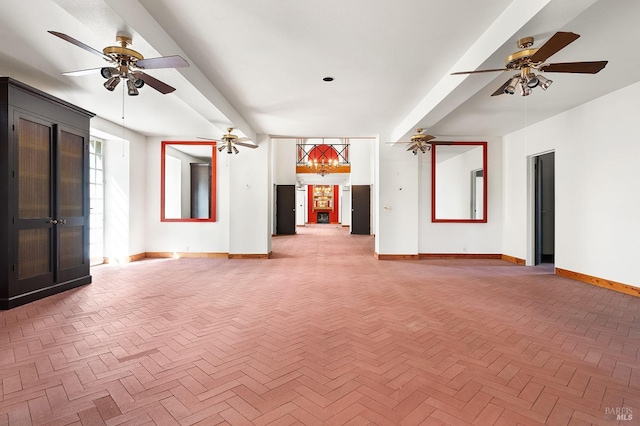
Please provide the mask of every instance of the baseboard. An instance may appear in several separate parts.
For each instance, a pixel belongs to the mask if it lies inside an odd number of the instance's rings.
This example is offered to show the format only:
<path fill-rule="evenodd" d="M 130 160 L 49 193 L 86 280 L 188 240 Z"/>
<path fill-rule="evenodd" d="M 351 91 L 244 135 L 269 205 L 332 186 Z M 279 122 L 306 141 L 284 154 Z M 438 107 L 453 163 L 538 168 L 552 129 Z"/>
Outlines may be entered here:
<path fill-rule="evenodd" d="M 493 254 L 471 253 L 420 253 L 419 256 L 420 259 L 501 259 L 503 255 L 499 254 Z"/>
<path fill-rule="evenodd" d="M 375 251 L 374 256 L 379 260 L 409 260 L 432 259 L 501 259 L 503 255 L 497 254 L 487 254 L 465 253 L 431 253 L 409 254 L 380 254 Z"/>
<path fill-rule="evenodd" d="M 522 259 L 508 255 L 502 254 L 501 257 L 501 259 L 518 265 L 524 266 L 526 263 L 527 262 L 523 259 Z"/>
<path fill-rule="evenodd" d="M 346 227 L 348 228 L 351 226 L 349 225 L 344 225 L 343 223 L 342 227 Z"/>
<path fill-rule="evenodd" d="M 374 251 L 374 255 L 376 259 L 381 260 L 419 260 L 419 255 L 417 254 L 380 254 Z"/>
<path fill-rule="evenodd" d="M 228 253 L 208 252 L 146 252 L 146 258 L 204 258 L 228 258 Z"/>
<path fill-rule="evenodd" d="M 210 258 L 233 259 L 270 259 L 272 255 L 272 252 L 264 254 L 232 254 L 221 252 L 148 252 L 130 256 L 124 260 L 124 262 L 131 262 L 141 260 L 145 258 Z M 123 261 L 118 260 L 118 263 L 123 263 Z M 104 263 L 109 263 L 108 261 Z"/>
<path fill-rule="evenodd" d="M 110 258 L 106 257 L 103 259 L 103 263 L 106 264 L 111 264 L 128 263 L 138 261 L 144 259 L 146 256 L 147 258 L 146 253 L 140 253 L 132 255 L 123 257 L 124 258 L 116 258 L 118 257 Z"/>
<path fill-rule="evenodd" d="M 561 276 L 597 286 L 614 290 L 620 292 L 638 297 L 640 297 L 640 288 L 617 282 L 572 271 L 555 267 L 556 274 Z"/>
<path fill-rule="evenodd" d="M 128 262 L 132 262 L 141 260 L 145 258 L 146 257 L 146 253 L 141 253 L 137 254 L 129 256 L 128 261 Z"/>
<path fill-rule="evenodd" d="M 271 252 L 267 254 L 230 254 L 228 255 L 228 259 L 269 259 L 271 256 Z"/>

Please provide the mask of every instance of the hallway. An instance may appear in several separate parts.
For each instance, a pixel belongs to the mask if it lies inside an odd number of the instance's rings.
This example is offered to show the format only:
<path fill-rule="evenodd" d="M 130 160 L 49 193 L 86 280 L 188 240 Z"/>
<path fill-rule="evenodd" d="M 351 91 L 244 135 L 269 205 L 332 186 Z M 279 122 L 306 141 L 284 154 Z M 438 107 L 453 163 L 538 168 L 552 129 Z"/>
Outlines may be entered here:
<path fill-rule="evenodd" d="M 373 237 L 354 235 L 340 225 L 316 225 L 298 228 L 298 235 L 274 237 L 272 260 L 184 259 L 150 259 L 123 265 L 105 265 L 92 268 L 93 284 L 0 313 L 0 425 L 47 424 L 184 424 L 408 424 L 616 424 L 609 409 L 632 408 L 635 421 L 640 415 L 640 299 L 550 274 L 549 268 L 526 268 L 498 260 L 464 260 L 378 261 L 373 256 Z"/>

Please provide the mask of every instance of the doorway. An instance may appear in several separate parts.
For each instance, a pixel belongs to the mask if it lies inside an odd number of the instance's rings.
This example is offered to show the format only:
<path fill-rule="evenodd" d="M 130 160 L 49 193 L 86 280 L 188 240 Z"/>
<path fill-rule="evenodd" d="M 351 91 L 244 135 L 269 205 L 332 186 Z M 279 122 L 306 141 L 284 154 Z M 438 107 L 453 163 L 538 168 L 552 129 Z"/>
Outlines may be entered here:
<path fill-rule="evenodd" d="M 295 185 L 276 185 L 276 235 L 291 235 L 296 233 L 296 190 Z"/>
<path fill-rule="evenodd" d="M 555 262 L 555 157 L 554 152 L 544 154 L 534 157 L 534 239 L 535 243 L 534 250 L 534 260 L 536 265 Z"/>

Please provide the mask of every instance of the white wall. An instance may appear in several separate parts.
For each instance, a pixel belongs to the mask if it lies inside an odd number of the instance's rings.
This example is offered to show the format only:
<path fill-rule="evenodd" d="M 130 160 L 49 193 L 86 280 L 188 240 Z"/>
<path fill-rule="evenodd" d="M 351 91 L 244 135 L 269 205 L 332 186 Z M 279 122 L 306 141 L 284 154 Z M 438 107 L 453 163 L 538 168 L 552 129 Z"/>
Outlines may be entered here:
<path fill-rule="evenodd" d="M 483 254 L 502 254 L 503 211 L 502 206 L 502 142 L 500 137 L 463 137 L 449 137 L 454 141 L 487 141 L 487 168 L 485 174 L 487 181 L 487 223 L 431 223 L 431 153 L 423 154 L 418 154 L 420 163 L 419 216 L 419 253 L 460 253 Z M 509 232 L 518 232 L 513 228 L 509 228 Z M 465 185 L 469 185 L 469 181 L 465 181 Z"/>
<path fill-rule="evenodd" d="M 193 138 L 175 137 L 148 137 L 146 143 L 146 159 L 140 163 L 140 169 L 145 169 L 146 191 L 146 204 L 142 209 L 145 213 L 146 243 L 144 252 L 188 252 L 211 253 L 229 253 L 229 159 L 231 155 L 217 152 L 216 188 L 216 222 L 160 222 L 161 144 L 162 140 L 189 141 Z M 133 162 L 133 169 L 139 168 Z M 239 156 L 250 149 L 245 149 Z"/>
<path fill-rule="evenodd" d="M 375 223 L 376 213 L 374 200 L 376 196 L 374 181 L 375 157 L 374 153 L 375 151 L 376 139 L 350 139 L 349 158 L 351 164 L 350 185 L 372 185 L 371 196 L 371 233 L 375 235 Z M 351 191 L 343 191 L 342 205 L 341 210 L 342 214 L 342 218 L 341 222 L 343 226 L 351 226 Z"/>
<path fill-rule="evenodd" d="M 273 180 L 276 185 L 292 185 L 296 183 L 296 139 L 273 139 L 272 142 L 273 157 L 272 161 L 273 167 Z"/>
<path fill-rule="evenodd" d="M 375 139 L 350 139 L 349 154 L 349 158 L 351 165 L 351 173 L 350 177 L 352 185 L 368 185 L 373 184 L 374 155 Z"/>
<path fill-rule="evenodd" d="M 127 257 L 133 254 L 130 250 L 130 217 L 131 211 L 130 200 L 130 167 L 129 142 L 118 139 L 105 139 L 103 157 L 105 183 L 104 192 L 105 202 L 104 243 L 104 257 L 108 258 L 110 262 L 125 261 Z"/>
<path fill-rule="evenodd" d="M 130 143 L 130 163 L 131 169 L 129 170 L 130 182 L 130 232 L 129 254 L 138 254 L 146 252 L 146 237 L 147 237 L 145 225 L 146 215 L 145 216 L 147 202 L 146 171 L 144 166 L 137 166 L 145 164 L 147 157 L 147 149 L 146 138 L 144 139 L 139 135 L 133 135 L 128 136 Z M 119 173 L 119 170 L 114 170 L 113 173 Z"/>
<path fill-rule="evenodd" d="M 419 247 L 418 231 L 419 213 L 419 172 L 418 168 L 419 160 L 416 156 L 406 152 L 401 146 L 376 142 L 374 151 L 377 151 L 375 167 L 377 171 L 373 193 L 375 193 L 373 202 L 377 219 L 375 223 L 375 250 L 378 254 L 417 255 Z M 388 136 L 380 136 L 380 140 L 391 140 Z"/>
<path fill-rule="evenodd" d="M 640 287 L 640 269 L 636 266 L 640 255 L 640 209 L 638 160 L 640 153 L 637 122 L 640 115 L 640 82 L 504 137 L 504 170 L 505 216 L 503 245 L 504 253 L 521 258 L 531 257 L 530 216 L 531 208 L 528 195 L 527 157 L 554 150 L 555 154 L 556 237 L 555 254 L 555 267 Z"/>
<path fill-rule="evenodd" d="M 259 149 L 244 149 L 237 155 L 231 155 L 229 164 L 230 170 L 230 189 L 229 204 L 230 208 L 229 229 L 229 254 L 252 254 L 265 255 L 271 251 L 271 238 L 269 208 L 269 188 L 271 184 L 270 173 L 269 145 L 271 141 L 267 135 L 257 135 L 256 139 Z"/>
<path fill-rule="evenodd" d="M 121 126 L 105 120 L 99 117 L 94 117 L 91 121 L 91 134 L 104 140 L 105 217 L 105 247 L 104 256 L 113 260 L 124 259 L 131 255 L 145 252 L 145 218 L 144 214 L 146 206 L 145 199 L 145 170 L 144 163 L 146 155 L 145 137 L 127 129 L 123 130 Z M 131 167 L 132 164 L 139 165 L 143 167 Z"/>

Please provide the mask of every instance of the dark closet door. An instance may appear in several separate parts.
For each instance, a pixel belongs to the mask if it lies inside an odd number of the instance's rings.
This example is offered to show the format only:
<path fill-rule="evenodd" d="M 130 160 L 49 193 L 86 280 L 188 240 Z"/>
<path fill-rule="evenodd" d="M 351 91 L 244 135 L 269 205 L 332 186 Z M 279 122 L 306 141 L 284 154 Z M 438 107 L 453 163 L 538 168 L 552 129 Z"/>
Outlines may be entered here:
<path fill-rule="evenodd" d="M 276 185 L 276 235 L 290 235 L 296 233 L 295 200 L 296 202 L 295 191 L 295 185 Z"/>
<path fill-rule="evenodd" d="M 15 157 L 17 166 L 15 172 L 16 184 L 13 188 L 16 199 L 13 222 L 16 242 L 13 246 L 15 263 L 12 269 L 16 276 L 17 286 L 10 289 L 10 297 L 49 286 L 54 283 L 56 231 L 57 222 L 54 201 L 54 162 L 54 125 L 15 111 L 14 120 L 15 132 L 17 136 Z"/>
<path fill-rule="evenodd" d="M 352 229 L 351 233 L 354 234 L 370 235 L 370 185 L 352 185 L 351 189 L 352 199 L 352 220 L 351 225 Z"/>
<path fill-rule="evenodd" d="M 89 189 L 89 135 L 79 134 L 76 130 L 60 127 L 57 133 L 57 146 L 55 159 L 57 180 L 54 191 L 57 208 L 56 218 L 58 223 L 53 227 L 57 232 L 57 281 L 68 281 L 89 275 L 89 225 L 90 199 L 84 195 Z"/>

